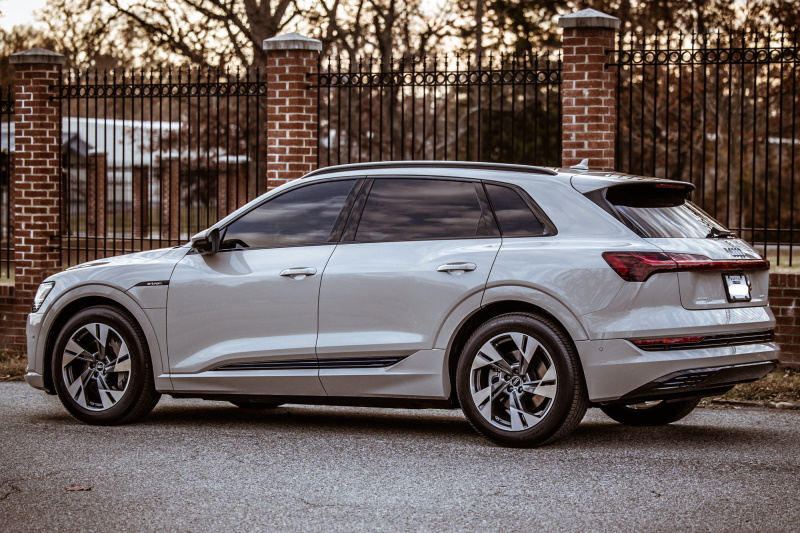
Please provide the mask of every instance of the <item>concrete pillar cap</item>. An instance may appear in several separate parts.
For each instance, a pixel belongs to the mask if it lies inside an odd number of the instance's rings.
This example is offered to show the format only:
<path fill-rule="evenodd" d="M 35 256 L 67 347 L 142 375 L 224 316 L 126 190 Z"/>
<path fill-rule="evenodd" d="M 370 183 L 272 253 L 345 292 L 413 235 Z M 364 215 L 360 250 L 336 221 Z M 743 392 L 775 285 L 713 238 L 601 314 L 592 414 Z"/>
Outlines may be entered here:
<path fill-rule="evenodd" d="M 9 64 L 40 64 L 63 65 L 66 59 L 64 55 L 38 47 L 36 47 L 9 55 Z"/>
<path fill-rule="evenodd" d="M 294 32 L 263 40 L 263 50 L 305 50 L 321 52 L 322 48 L 322 44 L 320 40 L 307 37 Z"/>
<path fill-rule="evenodd" d="M 560 17 L 557 25 L 562 28 L 599 28 L 620 29 L 620 19 L 590 8 Z"/>

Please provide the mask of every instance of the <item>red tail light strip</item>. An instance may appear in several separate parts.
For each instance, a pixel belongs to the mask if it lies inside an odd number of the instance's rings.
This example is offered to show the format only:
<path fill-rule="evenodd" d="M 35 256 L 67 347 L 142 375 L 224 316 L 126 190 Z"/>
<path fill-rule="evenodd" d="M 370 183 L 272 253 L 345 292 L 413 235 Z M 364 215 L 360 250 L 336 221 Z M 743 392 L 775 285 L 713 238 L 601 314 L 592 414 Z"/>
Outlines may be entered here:
<path fill-rule="evenodd" d="M 743 333 L 698 336 L 674 337 L 651 339 L 641 339 L 629 340 L 632 344 L 645 351 L 653 351 L 676 350 L 698 348 L 708 348 L 766 343 L 774 341 L 774 330 L 769 330 Z"/>
<path fill-rule="evenodd" d="M 646 252 L 606 252 L 602 254 L 606 262 L 626 281 L 643 282 L 654 274 L 662 272 L 746 270 L 768 270 L 770 265 L 768 260 L 713 260 L 707 257 L 700 255 L 680 253 Z"/>

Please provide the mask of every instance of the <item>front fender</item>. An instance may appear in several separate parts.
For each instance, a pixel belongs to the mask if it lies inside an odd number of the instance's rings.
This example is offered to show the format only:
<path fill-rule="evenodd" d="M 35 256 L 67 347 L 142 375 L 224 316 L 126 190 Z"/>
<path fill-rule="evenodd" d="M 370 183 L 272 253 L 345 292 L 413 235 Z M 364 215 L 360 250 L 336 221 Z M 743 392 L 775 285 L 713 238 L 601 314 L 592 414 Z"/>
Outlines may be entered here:
<path fill-rule="evenodd" d="M 59 294 L 55 300 L 50 302 L 43 314 L 29 314 L 28 334 L 29 356 L 29 372 L 35 372 L 44 375 L 49 372 L 45 352 L 49 341 L 59 331 L 52 331 L 54 324 L 68 306 L 82 299 L 101 298 L 115 303 L 132 315 L 141 327 L 146 339 L 151 356 L 155 380 L 155 386 L 158 391 L 172 390 L 172 384 L 168 377 L 163 376 L 168 366 L 164 340 L 166 336 L 166 308 L 142 309 L 132 297 L 119 289 L 105 284 L 92 283 L 74 287 Z"/>

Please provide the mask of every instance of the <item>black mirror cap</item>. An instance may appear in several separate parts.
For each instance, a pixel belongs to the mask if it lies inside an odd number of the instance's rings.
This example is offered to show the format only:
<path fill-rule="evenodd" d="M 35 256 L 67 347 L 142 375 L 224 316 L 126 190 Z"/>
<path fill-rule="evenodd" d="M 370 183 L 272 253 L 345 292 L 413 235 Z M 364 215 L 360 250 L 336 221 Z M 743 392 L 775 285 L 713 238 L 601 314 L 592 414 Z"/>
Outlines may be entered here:
<path fill-rule="evenodd" d="M 218 228 L 211 228 L 202 236 L 194 238 L 191 242 L 191 246 L 193 250 L 203 255 L 212 255 L 218 253 L 220 246 L 220 233 Z"/>

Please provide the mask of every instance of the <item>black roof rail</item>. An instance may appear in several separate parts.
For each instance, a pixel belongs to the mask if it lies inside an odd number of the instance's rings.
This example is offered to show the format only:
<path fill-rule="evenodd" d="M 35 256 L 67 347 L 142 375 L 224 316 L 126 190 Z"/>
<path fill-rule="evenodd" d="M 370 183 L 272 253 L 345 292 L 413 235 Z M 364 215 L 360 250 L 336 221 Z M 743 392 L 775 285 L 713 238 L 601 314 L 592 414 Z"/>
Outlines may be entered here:
<path fill-rule="evenodd" d="M 328 173 L 355 170 L 363 170 L 389 168 L 407 168 L 440 167 L 485 170 L 513 171 L 547 175 L 558 175 L 558 172 L 548 168 L 535 166 L 511 164 L 461 161 L 421 161 L 390 161 L 346 164 L 327 167 L 315 170 L 302 177 L 305 178 Z"/>

